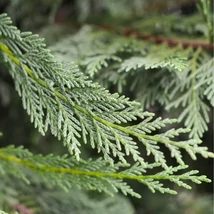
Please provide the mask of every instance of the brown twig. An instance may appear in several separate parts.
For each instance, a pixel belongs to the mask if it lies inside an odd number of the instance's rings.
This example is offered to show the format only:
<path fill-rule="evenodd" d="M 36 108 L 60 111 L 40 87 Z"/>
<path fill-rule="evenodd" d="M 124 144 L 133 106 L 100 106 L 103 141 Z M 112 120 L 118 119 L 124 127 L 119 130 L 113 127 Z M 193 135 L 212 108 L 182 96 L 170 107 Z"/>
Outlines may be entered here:
<path fill-rule="evenodd" d="M 209 51 L 213 51 L 214 49 L 214 44 L 213 44 L 206 42 L 202 42 L 183 40 L 178 40 L 156 35 L 148 34 L 144 34 L 136 30 L 130 28 L 126 28 L 118 31 L 116 28 L 109 25 L 95 25 L 98 27 L 104 30 L 109 31 L 114 31 L 119 33 L 125 36 L 130 37 L 135 37 L 135 38 L 149 41 L 153 42 L 157 44 L 164 43 L 169 45 L 170 46 L 175 46 L 180 45 L 184 47 L 184 48 L 188 47 L 192 47 L 195 49 L 199 48 L 200 47 L 204 49 Z"/>

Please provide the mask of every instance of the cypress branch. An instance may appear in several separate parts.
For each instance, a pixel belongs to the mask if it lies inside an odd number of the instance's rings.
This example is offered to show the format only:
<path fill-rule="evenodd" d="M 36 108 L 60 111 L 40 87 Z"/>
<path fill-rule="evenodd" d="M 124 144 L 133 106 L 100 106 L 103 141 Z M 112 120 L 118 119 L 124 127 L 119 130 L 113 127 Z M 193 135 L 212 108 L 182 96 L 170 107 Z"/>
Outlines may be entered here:
<path fill-rule="evenodd" d="M 48 129 L 66 145 L 70 153 L 74 155 L 76 159 L 66 157 L 34 155 L 27 151 L 20 148 L 9 147 L 0 149 L 2 172 L 6 172 L 19 177 L 30 183 L 29 175 L 24 169 L 32 170 L 46 182 L 61 186 L 66 189 L 74 185 L 93 190 L 103 191 L 111 194 L 120 190 L 125 194 L 140 197 L 123 179 L 135 180 L 147 186 L 152 192 L 157 191 L 175 194 L 174 190 L 164 187 L 160 180 L 168 180 L 187 189 L 191 188 L 183 181 L 188 180 L 199 184 L 203 181 L 210 182 L 205 176 L 197 176 L 198 171 L 192 171 L 181 174 L 176 174 L 178 170 L 186 169 L 180 150 L 184 149 L 195 160 L 198 153 L 207 158 L 214 158 L 214 153 L 207 151 L 207 147 L 200 146 L 201 141 L 192 139 L 183 141 L 177 141 L 173 139 L 181 134 L 189 132 L 189 129 L 173 129 L 154 135 L 153 133 L 177 121 L 172 119 L 153 118 L 154 114 L 142 111 L 138 102 L 130 101 L 126 97 L 110 93 L 98 84 L 91 81 L 73 65 L 65 65 L 61 63 L 57 63 L 41 39 L 36 35 L 29 33 L 20 33 L 15 27 L 11 26 L 11 19 L 4 14 L 0 18 L 0 55 L 1 61 L 6 66 L 14 81 L 16 89 L 22 98 L 24 107 L 41 134 L 45 135 Z M 81 138 L 85 144 L 90 142 L 92 147 L 103 153 L 104 159 L 84 161 L 80 158 Z M 178 163 L 177 167 L 168 166 L 165 155 L 160 149 L 159 144 L 164 144 L 169 150 Z M 145 146 L 148 155 L 153 154 L 156 163 L 149 164 L 145 161 L 138 149 L 139 141 Z M 170 66 L 174 68 L 184 65 L 182 60 L 172 65 L 164 59 L 154 63 L 154 67 L 165 67 Z M 192 70 L 197 78 L 201 78 L 196 69 L 196 62 L 201 50 L 198 50 L 192 60 Z M 147 169 L 152 168 L 162 166 L 162 171 L 153 175 L 145 175 Z M 136 163 L 132 166 L 128 165 L 126 158 L 130 154 Z M 191 78 L 192 89 L 198 86 Z M 118 157 L 120 163 L 114 163 L 113 157 Z M 119 58 L 112 56 L 116 61 L 120 62 Z M 153 66 L 149 61 L 149 69 Z M 114 47 L 112 53 L 116 53 Z M 121 169 L 126 166 L 125 170 Z"/>
<path fill-rule="evenodd" d="M 128 135 L 131 135 L 137 137 L 140 141 L 144 141 L 144 143 L 148 144 L 147 140 L 149 140 L 153 142 L 157 142 L 165 144 L 170 144 L 176 147 L 180 148 L 184 148 L 187 152 L 191 150 L 190 154 L 195 153 L 203 154 L 204 157 L 214 157 L 214 155 L 210 152 L 206 152 L 206 146 L 205 148 L 199 147 L 195 148 L 195 147 L 191 145 L 196 143 L 198 142 L 193 143 L 193 141 L 192 140 L 188 141 L 184 144 L 185 143 L 177 143 L 173 141 L 166 138 L 163 140 L 160 135 L 154 136 L 147 135 L 145 134 L 139 133 L 136 131 L 131 127 L 124 127 L 120 125 L 115 124 L 109 121 L 98 116 L 84 108 L 80 106 L 75 104 L 71 104 L 67 98 L 61 93 L 52 87 L 52 88 L 43 80 L 39 78 L 36 77 L 33 72 L 28 66 L 24 65 L 21 64 L 20 60 L 15 57 L 5 44 L 1 43 L 0 42 L 0 47 L 2 50 L 12 61 L 14 63 L 18 66 L 23 68 L 23 72 L 24 71 L 35 81 L 40 85 L 45 88 L 49 90 L 58 98 L 64 102 L 69 104 L 71 108 L 73 108 L 87 116 L 93 120 L 95 120 L 107 127 L 110 127 L 117 130 L 122 132 Z M 135 161 L 139 161 L 142 165 L 144 163 L 143 159 L 139 156 L 137 150 L 133 149 L 131 147 L 129 152 L 133 155 Z M 169 123 L 175 122 L 173 120 L 169 120 L 163 121 L 159 120 L 158 123 L 158 127 L 165 126 L 164 122 Z M 160 160 L 156 159 L 157 162 L 161 161 L 163 167 L 167 167 L 163 156 Z M 79 159 L 79 153 L 80 153 L 79 149 L 75 148 L 74 148 L 76 153 L 75 154 L 78 159 Z M 143 114 L 141 115 L 140 115 L 140 111 L 138 111 L 136 116 L 141 116 L 143 118 Z M 120 157 L 122 161 L 126 162 L 123 157 L 119 156 Z M 140 123 L 138 127 L 139 128 L 141 129 L 140 125 Z M 194 155 L 191 156 L 195 159 Z M 154 121 L 154 126 L 156 125 Z M 125 146 L 126 149 L 126 143 L 124 146 Z M 157 150 L 153 151 L 156 152 Z M 184 162 L 179 162 L 182 163 Z"/>
<path fill-rule="evenodd" d="M 138 164 L 131 166 L 119 163 L 112 166 L 107 162 L 101 159 L 98 159 L 94 161 L 90 160 L 85 161 L 81 160 L 77 161 L 76 159 L 64 156 L 62 157 L 50 155 L 46 156 L 38 155 L 32 155 L 29 151 L 25 150 L 21 147 L 16 148 L 12 146 L 0 149 L 1 169 L 2 167 L 1 173 L 4 173 L 8 166 L 12 167 L 10 173 L 16 176 L 21 177 L 27 182 L 29 183 L 28 172 L 20 168 L 21 166 L 36 172 L 36 176 L 40 175 L 45 182 L 60 186 L 66 190 L 74 186 L 79 186 L 83 188 L 102 191 L 111 194 L 120 190 L 125 194 L 130 194 L 136 197 L 140 197 L 140 195 L 134 192 L 128 184 L 122 180 L 135 180 L 147 186 L 152 192 L 159 191 L 163 193 L 165 192 L 173 194 L 176 194 L 176 191 L 163 187 L 160 180 L 168 180 L 188 189 L 192 188 L 184 182 L 188 180 L 196 183 L 207 182 L 212 182 L 205 176 L 197 176 L 198 172 L 196 169 L 189 172 L 181 174 L 174 174 L 176 172 L 187 168 L 189 166 L 185 165 L 176 167 L 170 167 L 167 169 L 153 175 L 145 175 L 146 171 L 150 169 L 161 165 L 156 163 L 152 164 L 146 163 L 144 168 Z M 125 167 L 125 170 L 121 169 Z"/>

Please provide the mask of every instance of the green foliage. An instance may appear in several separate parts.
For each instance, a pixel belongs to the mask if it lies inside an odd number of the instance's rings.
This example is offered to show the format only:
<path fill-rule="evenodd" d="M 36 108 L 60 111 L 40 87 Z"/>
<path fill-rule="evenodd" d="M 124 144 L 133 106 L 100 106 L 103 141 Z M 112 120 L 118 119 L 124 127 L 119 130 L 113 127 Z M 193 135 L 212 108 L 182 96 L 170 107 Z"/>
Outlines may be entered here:
<path fill-rule="evenodd" d="M 9 213 L 13 211 L 6 205 L 10 205 L 13 207 L 17 207 L 17 210 L 23 213 L 24 209 L 28 213 L 44 213 L 48 214 L 69 213 L 73 212 L 79 214 L 83 213 L 88 214 L 96 214 L 100 213 L 105 214 L 111 213 L 115 214 L 121 210 L 121 205 L 124 209 L 124 214 L 134 214 L 134 209 L 127 197 L 118 194 L 113 197 L 100 193 L 96 192 L 96 194 L 91 191 L 85 191 L 77 189 L 73 186 L 69 192 L 66 192 L 61 189 L 57 188 L 53 188 L 49 185 L 44 186 L 43 182 L 40 186 L 37 181 L 38 177 L 39 176 L 35 176 L 31 181 L 32 185 L 30 186 L 23 182 L 19 182 L 13 183 L 13 179 L 16 178 L 11 176 L 6 178 L 1 176 L 1 184 L 3 188 L 1 186 L 1 191 L 0 195 L 2 194 L 4 199 L 2 205 L 0 202 L 0 207 Z M 9 190 L 12 189 L 11 193 Z"/>
<path fill-rule="evenodd" d="M 213 89 L 212 85 L 213 81 L 213 58 L 207 52 L 203 51 L 200 47 L 196 50 L 190 47 L 185 49 L 180 45 L 170 48 L 166 45 L 158 45 L 145 41 L 141 41 L 130 38 L 125 38 L 110 32 L 99 31 L 88 28 L 84 28 L 75 35 L 68 37 L 54 45 L 50 47 L 57 59 L 63 62 L 68 62 L 70 57 L 79 64 L 82 70 L 105 86 L 110 87 L 112 83 L 117 85 L 117 91 L 122 92 L 127 90 L 127 85 L 131 83 L 130 87 L 144 108 L 149 109 L 158 101 L 167 110 L 175 109 L 178 113 L 178 121 L 183 122 L 188 129 L 191 129 L 189 137 L 202 138 L 204 132 L 208 130 L 207 124 L 210 122 L 209 113 L 213 105 Z M 210 101 L 208 104 L 206 98 Z"/>
<path fill-rule="evenodd" d="M 175 108 L 179 106 L 184 107 L 178 119 L 180 121 L 184 120 L 187 127 L 192 129 L 191 134 L 190 132 L 190 137 L 198 138 L 202 137 L 204 132 L 208 130 L 207 124 L 209 121 L 209 117 L 208 113 L 211 108 L 205 103 L 204 95 L 208 96 L 211 103 L 212 104 L 211 96 L 212 90 L 203 86 L 203 82 L 207 82 L 207 85 L 211 84 L 213 75 L 210 71 L 211 69 L 213 74 L 213 67 L 212 63 L 213 59 L 210 59 L 207 63 L 207 56 L 203 56 L 203 52 L 201 55 L 201 49 L 197 49 L 193 54 L 193 56 L 189 64 L 189 67 L 183 71 L 180 77 L 179 83 L 176 83 L 176 80 L 172 81 L 168 86 L 167 90 L 171 91 L 169 97 L 176 97 L 176 99 L 173 99 L 172 102 L 167 105 L 167 110 L 173 107 Z M 203 74 L 205 80 L 199 79 Z M 207 69 L 202 69 L 205 65 Z M 210 90 L 210 93 L 207 92 Z M 201 66 L 201 62 L 203 63 Z"/>
<path fill-rule="evenodd" d="M 213 58 L 201 48 L 184 48 L 179 45 L 169 48 L 167 44 L 159 45 L 146 41 L 142 41 L 117 35 L 111 32 L 104 32 L 91 27 L 85 27 L 76 34 L 58 42 L 50 48 L 60 63 L 55 60 L 43 41 L 37 35 L 27 32 L 21 32 L 15 27 L 11 25 L 11 19 L 3 13 L 0 17 L 0 62 L 5 66 L 12 77 L 17 91 L 22 98 L 23 105 L 35 126 L 43 136 L 49 131 L 67 146 L 69 153 L 73 156 L 35 155 L 22 147 L 8 146 L 0 149 L 0 176 L 2 180 L 12 177 L 17 177 L 29 184 L 45 186 L 51 188 L 58 186 L 67 191 L 71 188 L 82 188 L 86 190 L 95 190 L 113 195 L 119 191 L 126 195 L 140 197 L 126 180 L 129 182 L 133 180 L 145 185 L 153 192 L 177 194 L 170 185 L 165 187 L 165 180 L 190 190 L 189 181 L 198 184 L 211 181 L 205 176 L 199 176 L 197 170 L 188 170 L 181 151 L 185 150 L 195 161 L 197 153 L 206 158 L 214 157 L 213 153 L 208 151 L 207 147 L 201 146 L 200 139 L 208 128 L 209 118 L 209 111 L 213 102 Z M 130 80 L 132 92 L 141 91 L 136 93 L 136 97 L 141 103 L 144 108 L 151 108 L 157 101 L 167 109 L 177 109 L 179 114 L 178 121 L 184 121 L 186 128 L 173 128 L 172 125 L 178 120 L 158 117 L 147 111 L 143 112 L 140 103 L 130 100 L 126 97 L 111 93 L 97 83 L 92 82 L 87 75 L 111 89 L 112 83 L 116 84 L 119 92 L 124 92 Z M 83 144 L 88 144 L 99 153 L 104 157 L 94 160 L 83 161 L 81 154 Z M 168 153 L 162 149 L 162 145 L 166 147 L 179 166 L 171 166 L 167 159 Z M 181 140 L 180 136 L 189 132 L 192 139 L 188 140 Z M 144 157 L 140 149 L 141 145 L 145 148 L 147 156 L 151 155 L 152 159 Z M 100 208 L 106 210 L 105 205 Z M 191 32 L 197 32 L 193 28 Z M 76 61 L 72 64 L 68 62 Z"/>
<path fill-rule="evenodd" d="M 212 11 L 213 9 L 211 5 L 211 1 L 205 0 L 201 0 L 198 4 L 198 8 L 203 16 L 204 19 L 206 23 L 208 32 L 208 37 L 211 44 L 214 42 L 214 38 L 213 25 L 212 27 L 213 23 L 213 17 L 214 19 Z"/>
<path fill-rule="evenodd" d="M 62 157 L 50 155 L 46 156 L 36 155 L 33 156 L 30 152 L 21 148 L 7 147 L 0 150 L 1 166 L 1 174 L 9 173 L 22 179 L 29 184 L 32 178 L 28 178 L 29 175 L 33 177 L 38 176 L 42 178 L 38 180 L 50 185 L 57 185 L 67 190 L 73 186 L 80 187 L 90 190 L 97 190 L 100 192 L 104 192 L 111 194 L 120 190 L 125 195 L 129 194 L 136 197 L 140 197 L 140 195 L 133 191 L 131 187 L 127 183 L 123 181 L 124 179 L 131 180 L 135 180 L 147 186 L 153 192 L 157 191 L 164 193 L 176 194 L 177 193 L 169 188 L 164 187 L 160 180 L 168 180 L 178 185 L 191 190 L 191 187 L 185 183 L 185 180 L 189 180 L 198 184 L 200 184 L 202 181 L 209 182 L 211 181 L 204 176 L 197 176 L 198 171 L 194 170 L 181 174 L 173 174 L 188 167 L 186 165 L 175 167 L 170 167 L 167 169 L 153 175 L 145 175 L 146 171 L 149 169 L 160 166 L 158 163 L 152 164 L 145 163 L 144 167 L 138 164 L 131 166 L 119 163 L 112 166 L 108 162 L 98 158 L 96 161 L 89 160 L 85 161 L 81 160 L 77 161 L 75 158 Z M 127 167 L 123 171 L 122 167 Z M 28 170 L 32 170 L 30 174 Z"/>
<path fill-rule="evenodd" d="M 79 138 L 82 137 L 85 144 L 89 141 L 93 148 L 97 147 L 98 152 L 102 151 L 105 159 L 113 164 L 113 160 L 110 155 L 117 156 L 121 162 L 127 163 L 124 155 L 132 154 L 134 161 L 141 163 L 144 168 L 148 168 L 147 164 L 140 155 L 136 143 L 132 137 L 137 137 L 143 144 L 146 148 L 148 155 L 153 154 L 156 164 L 160 163 L 162 167 L 166 170 L 164 175 L 168 175 L 169 169 L 173 172 L 167 165 L 164 153 L 160 149 L 158 143 L 164 144 L 171 152 L 171 156 L 176 158 L 177 162 L 182 166 L 184 163 L 179 148 L 183 148 L 195 159 L 195 154 L 199 153 L 206 157 L 213 157 L 212 153 L 206 151 L 207 147 L 199 147 L 197 141 L 191 140 L 182 142 L 178 142 L 171 140 L 175 136 L 188 131 L 184 129 L 180 129 L 176 130 L 172 129 L 164 133 L 154 135 L 150 135 L 150 133 L 176 121 L 158 118 L 153 121 L 153 114 L 141 111 L 137 103 L 128 101 L 126 97 L 120 97 L 116 94 L 111 94 L 104 89 L 88 80 L 74 67 L 65 66 L 55 62 L 49 51 L 45 49 L 45 46 L 39 37 L 28 33 L 21 33 L 12 26 L 10 26 L 10 20 L 6 15 L 2 15 L 0 28 L 2 36 L 1 48 L 2 60 L 7 63 L 8 69 L 15 81 L 16 88 L 22 98 L 24 107 L 27 111 L 38 130 L 44 135 L 50 126 L 52 133 L 60 139 L 62 138 L 70 153 L 75 155 L 80 162 L 80 143 Z M 146 185 L 153 191 L 156 189 L 162 192 L 168 191 L 168 189 L 163 189 L 156 181 L 150 180 L 142 181 L 137 179 Z M 134 195 L 133 191 L 120 182 L 113 181 L 114 184 L 113 189 L 121 189 L 124 194 L 128 193 Z M 98 185 L 88 178 L 89 185 L 83 181 L 79 181 L 92 189 L 105 190 L 102 185 Z M 124 125 L 140 117 L 142 121 L 135 125 Z M 43 164 L 53 157 L 51 156 L 44 159 L 40 156 L 36 158 Z M 26 165 L 34 167 L 34 159 Z M 62 185 L 69 185 L 67 178 Z M 21 157 L 30 155 L 21 152 Z M 177 181 L 170 179 L 180 185 L 179 176 Z M 14 168 L 13 172 L 18 175 L 18 171 Z M 99 167 L 98 169 L 102 176 L 103 171 Z M 55 178 L 52 182 L 61 183 Z M 125 148 L 125 153 L 122 152 L 121 148 Z M 21 173 L 20 177 L 26 178 Z M 48 174 L 44 175 L 49 180 Z M 122 178 L 126 175 L 122 173 Z M 53 176 L 48 170 L 49 175 Z"/>
<path fill-rule="evenodd" d="M 133 137 L 137 137 L 145 146 L 148 154 L 154 155 L 155 161 L 160 163 L 164 168 L 168 168 L 163 151 L 162 153 L 157 143 L 166 145 L 175 157 L 179 164 L 183 164 L 181 157 L 180 152 L 174 152 L 180 148 L 184 148 L 195 160 L 195 153 L 199 153 L 206 157 L 213 157 L 212 153 L 206 151 L 206 147 L 200 147 L 196 145 L 201 142 L 192 140 L 181 142 L 177 142 L 170 139 L 176 135 L 187 132 L 189 130 L 181 129 L 169 133 L 164 133 L 152 136 L 151 132 L 160 129 L 168 124 L 174 123 L 176 120 L 164 119 L 159 118 L 152 121 L 154 114 L 146 112 L 143 113 L 137 102 L 130 101 L 126 98 L 117 94 L 111 94 L 106 90 L 97 84 L 93 83 L 89 80 L 73 66 L 69 65 L 65 66 L 56 62 L 39 37 L 30 33 L 19 33 L 19 31 L 9 25 L 10 20 L 7 16 L 2 15 L 0 28 L 3 38 L 0 44 L 2 57 L 3 61 L 7 63 L 11 75 L 15 80 L 15 87 L 22 99 L 24 107 L 41 134 L 45 134 L 49 127 L 53 135 L 57 136 L 59 139 L 63 138 L 63 143 L 67 146 L 70 153 L 75 155 L 78 161 L 79 159 L 81 145 L 79 139 L 82 137 L 84 143 L 90 142 L 92 148 L 97 148 L 98 152 L 102 152 L 105 159 L 113 163 L 112 155 L 119 158 L 121 162 L 126 163 L 125 155 L 132 155 L 133 159 L 144 166 L 145 162 L 141 156 Z M 135 125 L 128 125 L 132 121 L 136 121 L 139 117 L 142 121 Z M 120 150 L 125 148 L 125 153 Z M 24 54 L 22 53 L 23 48 Z"/>

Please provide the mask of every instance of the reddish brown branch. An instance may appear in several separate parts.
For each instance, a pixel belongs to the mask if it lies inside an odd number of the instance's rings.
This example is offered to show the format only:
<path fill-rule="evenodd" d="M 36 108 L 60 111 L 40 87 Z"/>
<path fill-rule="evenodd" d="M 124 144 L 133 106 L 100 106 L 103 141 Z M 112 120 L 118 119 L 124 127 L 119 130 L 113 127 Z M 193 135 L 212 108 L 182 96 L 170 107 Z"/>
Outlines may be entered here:
<path fill-rule="evenodd" d="M 119 31 L 113 27 L 108 25 L 95 25 L 98 27 L 104 30 L 108 31 L 112 31 L 117 32 L 125 36 L 130 37 L 135 37 L 135 38 L 149 41 L 153 42 L 157 44 L 164 43 L 169 45 L 170 46 L 175 46 L 180 45 L 184 47 L 184 48 L 189 47 L 198 48 L 200 47 L 206 50 L 213 51 L 214 49 L 214 44 L 211 44 L 207 42 L 198 42 L 194 41 L 170 39 L 170 38 L 159 36 L 155 36 L 151 34 L 144 34 L 136 30 L 134 30 L 130 28 L 126 28 L 122 30 L 119 30 Z"/>

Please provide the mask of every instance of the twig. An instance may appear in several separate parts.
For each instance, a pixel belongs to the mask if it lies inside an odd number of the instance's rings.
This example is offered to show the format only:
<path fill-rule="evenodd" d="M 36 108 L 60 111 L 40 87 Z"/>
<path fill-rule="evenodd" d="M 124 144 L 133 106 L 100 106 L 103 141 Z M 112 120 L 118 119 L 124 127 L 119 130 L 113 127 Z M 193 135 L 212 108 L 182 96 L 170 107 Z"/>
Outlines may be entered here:
<path fill-rule="evenodd" d="M 203 49 L 210 51 L 213 51 L 214 49 L 214 44 L 211 44 L 207 42 L 202 42 L 183 40 L 178 40 L 156 35 L 148 34 L 144 34 L 136 30 L 130 28 L 126 28 L 121 30 L 119 30 L 112 26 L 108 25 L 95 25 L 103 30 L 110 31 L 114 31 L 128 37 L 136 37 L 134 38 L 150 41 L 158 44 L 163 43 L 165 43 L 169 45 L 169 46 L 173 46 L 180 45 L 184 47 L 184 48 L 188 47 L 192 47 L 195 49 L 199 48 L 200 47 Z"/>

